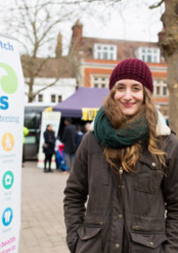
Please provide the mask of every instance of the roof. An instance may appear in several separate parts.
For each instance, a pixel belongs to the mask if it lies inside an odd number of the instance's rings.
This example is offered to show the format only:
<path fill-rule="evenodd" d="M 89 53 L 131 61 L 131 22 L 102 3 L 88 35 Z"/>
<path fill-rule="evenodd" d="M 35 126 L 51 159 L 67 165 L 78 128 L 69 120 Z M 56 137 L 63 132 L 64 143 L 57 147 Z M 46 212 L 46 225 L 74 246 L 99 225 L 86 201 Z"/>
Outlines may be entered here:
<path fill-rule="evenodd" d="M 136 50 L 141 47 L 146 47 L 150 48 L 154 47 L 159 48 L 158 42 L 153 42 L 133 41 L 124 40 L 108 39 L 96 38 L 86 37 L 82 37 L 82 42 L 79 50 L 83 50 L 84 52 L 85 58 L 93 59 L 93 45 L 97 43 L 101 44 L 105 44 L 116 45 L 117 47 L 117 58 L 120 62 L 121 61 L 127 58 L 135 58 L 136 56 Z M 164 61 L 161 57 L 159 61 L 164 62 Z"/>
<path fill-rule="evenodd" d="M 62 117 L 68 117 L 81 118 L 82 116 L 82 108 L 100 108 L 102 105 L 104 99 L 109 93 L 109 89 L 107 88 L 96 88 L 80 87 L 74 94 L 64 101 L 53 107 L 53 111 L 59 111 L 62 113 Z"/>
<path fill-rule="evenodd" d="M 70 59 L 66 57 L 56 58 L 37 58 L 33 59 L 32 57 L 22 56 L 21 58 L 23 70 L 23 73 L 25 77 L 30 77 L 34 75 L 35 77 L 44 78 L 70 78 L 75 77 L 75 71 Z"/>

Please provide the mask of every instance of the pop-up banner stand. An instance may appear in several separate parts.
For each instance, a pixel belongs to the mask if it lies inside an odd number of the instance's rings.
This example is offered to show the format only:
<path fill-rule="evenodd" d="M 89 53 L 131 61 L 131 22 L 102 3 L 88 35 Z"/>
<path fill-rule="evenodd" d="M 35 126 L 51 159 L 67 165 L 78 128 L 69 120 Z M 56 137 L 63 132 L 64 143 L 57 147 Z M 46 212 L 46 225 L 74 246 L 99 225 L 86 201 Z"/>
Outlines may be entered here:
<path fill-rule="evenodd" d="M 0 253 L 8 252 L 9 253 L 17 253 L 18 251 L 20 229 L 21 209 L 21 175 L 22 153 L 24 109 L 24 81 L 18 48 L 18 44 L 16 39 L 6 36 L 0 34 Z"/>
<path fill-rule="evenodd" d="M 60 126 L 61 118 L 61 112 L 45 111 L 43 111 L 42 116 L 41 126 L 40 141 L 39 145 L 38 160 L 37 167 L 40 168 L 44 168 L 44 163 L 45 155 L 43 152 L 42 146 L 44 143 L 44 133 L 46 129 L 47 125 L 51 125 L 55 135 L 55 138 L 57 138 L 58 131 Z M 55 155 L 53 155 L 52 159 L 51 168 L 54 169 L 56 168 Z"/>

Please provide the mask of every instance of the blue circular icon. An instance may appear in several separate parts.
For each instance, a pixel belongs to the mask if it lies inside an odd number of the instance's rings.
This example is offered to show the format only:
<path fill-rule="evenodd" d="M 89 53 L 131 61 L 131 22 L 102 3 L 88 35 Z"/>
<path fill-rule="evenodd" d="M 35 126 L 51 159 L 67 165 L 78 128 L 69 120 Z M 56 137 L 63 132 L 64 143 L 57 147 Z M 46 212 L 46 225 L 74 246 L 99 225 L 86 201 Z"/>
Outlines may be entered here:
<path fill-rule="evenodd" d="M 13 212 L 11 208 L 9 207 L 5 209 L 2 216 L 2 222 L 4 226 L 8 226 L 11 222 L 13 217 Z"/>

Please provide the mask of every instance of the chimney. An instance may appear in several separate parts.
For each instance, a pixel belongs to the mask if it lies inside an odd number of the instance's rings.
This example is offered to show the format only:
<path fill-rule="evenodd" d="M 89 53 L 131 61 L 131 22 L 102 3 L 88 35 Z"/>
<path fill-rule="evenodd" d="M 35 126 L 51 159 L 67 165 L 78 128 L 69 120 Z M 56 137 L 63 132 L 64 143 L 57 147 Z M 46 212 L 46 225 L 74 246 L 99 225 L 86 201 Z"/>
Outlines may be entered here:
<path fill-rule="evenodd" d="M 83 26 L 78 19 L 75 24 L 72 28 L 73 31 L 72 34 L 71 44 L 71 48 L 75 50 L 79 50 L 81 48 L 82 44 L 82 40 Z"/>
<path fill-rule="evenodd" d="M 55 50 L 56 58 L 63 56 L 62 55 L 62 35 L 63 34 L 59 33 L 57 39 L 57 45 Z"/>

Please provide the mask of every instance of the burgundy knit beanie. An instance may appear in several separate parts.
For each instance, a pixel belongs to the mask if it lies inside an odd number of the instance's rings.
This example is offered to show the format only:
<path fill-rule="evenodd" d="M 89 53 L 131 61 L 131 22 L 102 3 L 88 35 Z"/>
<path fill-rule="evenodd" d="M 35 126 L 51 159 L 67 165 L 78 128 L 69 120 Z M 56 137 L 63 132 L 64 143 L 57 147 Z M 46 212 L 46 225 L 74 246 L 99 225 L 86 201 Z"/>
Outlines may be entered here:
<path fill-rule="evenodd" d="M 124 79 L 130 79 L 135 80 L 139 82 L 148 89 L 152 94 L 154 89 L 153 84 L 152 75 L 150 70 L 148 66 L 141 60 L 137 59 L 127 59 L 125 60 L 120 62 L 114 69 L 110 77 L 109 85 L 109 89 L 111 90 L 117 81 Z"/>

